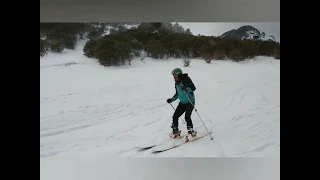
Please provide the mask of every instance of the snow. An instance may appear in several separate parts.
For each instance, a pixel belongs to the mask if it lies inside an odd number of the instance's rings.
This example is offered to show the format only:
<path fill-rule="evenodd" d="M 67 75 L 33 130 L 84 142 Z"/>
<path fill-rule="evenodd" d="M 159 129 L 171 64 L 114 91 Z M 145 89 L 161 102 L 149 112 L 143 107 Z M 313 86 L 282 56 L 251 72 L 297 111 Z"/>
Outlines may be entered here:
<path fill-rule="evenodd" d="M 242 39 L 247 39 L 252 40 L 256 39 L 254 37 L 258 36 L 259 38 L 257 39 L 264 41 L 270 41 L 268 40 L 276 41 L 276 40 L 273 36 L 269 35 L 267 35 L 263 32 L 262 31 L 258 31 L 258 32 L 254 30 L 248 30 L 247 32 L 246 30 L 247 37 L 242 37 Z"/>
<path fill-rule="evenodd" d="M 102 67 L 96 60 L 87 58 L 83 54 L 82 49 L 85 41 L 81 41 L 76 50 L 66 50 L 60 54 L 49 53 L 47 56 L 40 58 L 40 157 L 104 157 L 116 156 L 121 157 L 280 157 L 280 61 L 267 57 L 259 57 L 255 59 L 237 63 L 230 61 L 213 61 L 210 65 L 199 59 L 192 59 L 189 67 L 183 67 L 182 59 L 155 60 L 145 57 L 143 64 L 139 57 L 133 60 L 131 66 L 119 67 Z M 174 80 L 170 73 L 172 68 L 180 67 L 189 74 L 196 86 L 196 107 L 200 116 L 208 129 L 212 131 L 213 141 L 208 136 L 198 140 L 159 154 L 151 154 L 151 149 L 139 153 L 134 147 L 152 142 L 169 141 L 171 120 L 174 110 L 165 100 L 174 94 Z M 201 131 L 206 131 L 197 113 L 193 112 L 192 117 L 195 128 Z M 179 121 L 182 132 L 186 132 L 185 124 Z M 172 106 L 177 107 L 178 100 Z"/>

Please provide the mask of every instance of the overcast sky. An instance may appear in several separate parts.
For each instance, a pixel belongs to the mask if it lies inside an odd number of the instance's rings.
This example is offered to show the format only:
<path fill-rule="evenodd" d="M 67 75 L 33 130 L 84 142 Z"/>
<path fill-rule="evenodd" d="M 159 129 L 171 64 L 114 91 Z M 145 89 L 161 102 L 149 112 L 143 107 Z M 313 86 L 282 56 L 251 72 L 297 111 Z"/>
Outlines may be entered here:
<path fill-rule="evenodd" d="M 230 30 L 232 29 L 236 29 L 244 25 L 250 25 L 267 34 L 267 35 L 271 35 L 275 37 L 276 41 L 280 42 L 280 23 L 214 23 L 216 22 L 208 23 L 198 22 L 192 23 L 186 22 L 188 23 L 182 22 L 177 22 L 181 25 L 186 29 L 189 28 L 194 35 L 198 34 L 211 36 L 211 35 L 215 36 L 219 36 L 225 32 Z"/>

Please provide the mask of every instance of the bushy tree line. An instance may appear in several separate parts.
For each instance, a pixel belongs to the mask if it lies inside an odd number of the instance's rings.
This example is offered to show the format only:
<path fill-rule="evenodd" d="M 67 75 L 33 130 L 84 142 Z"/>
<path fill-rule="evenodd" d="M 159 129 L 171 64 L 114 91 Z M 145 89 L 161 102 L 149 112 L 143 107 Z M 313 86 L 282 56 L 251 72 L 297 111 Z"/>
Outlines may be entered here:
<path fill-rule="evenodd" d="M 78 40 L 83 39 L 90 37 L 101 37 L 101 36 L 105 30 L 106 23 L 40 23 L 40 56 L 44 56 L 49 50 L 60 53 L 65 49 L 74 49 Z"/>
<path fill-rule="evenodd" d="M 65 48 L 70 49 L 74 49 L 77 41 L 78 35 L 84 34 L 83 33 L 85 29 L 86 25 L 87 24 L 81 23 L 40 23 L 40 56 L 44 56 L 47 52 L 49 50 L 53 51 L 54 52 L 62 52 Z"/>
<path fill-rule="evenodd" d="M 191 33 L 189 29 L 186 30 L 178 24 L 164 23 L 142 23 L 136 28 L 125 28 L 123 24 L 112 24 L 114 28 L 109 29 L 109 34 L 105 36 L 106 26 L 111 24 L 101 24 L 97 23 L 83 24 L 79 24 L 68 25 L 62 25 L 61 28 L 66 28 L 58 33 L 59 29 L 52 31 L 45 30 L 48 40 L 40 40 L 40 52 L 45 51 L 51 47 L 57 51 L 66 48 L 72 48 L 76 37 L 84 37 L 89 39 L 84 48 L 84 55 L 91 58 L 96 58 L 103 65 L 108 66 L 121 65 L 131 61 L 134 56 L 139 56 L 142 51 L 146 52 L 147 56 L 157 59 L 165 59 L 170 57 L 190 59 L 193 58 L 203 58 L 208 64 L 212 60 L 219 60 L 230 59 L 237 62 L 249 58 L 253 58 L 260 55 L 271 56 L 280 60 L 280 44 L 272 41 L 262 41 L 240 40 L 231 39 L 208 36 L 196 36 Z M 59 44 L 60 49 L 55 47 L 55 44 Z M 48 35 L 52 33 L 58 36 Z"/>
<path fill-rule="evenodd" d="M 119 32 L 125 32 L 129 29 L 124 25 L 135 25 L 139 24 L 142 26 L 146 26 L 150 25 L 156 28 L 162 27 L 174 32 L 183 33 L 190 33 L 189 29 L 185 30 L 182 26 L 177 23 L 175 24 L 170 23 L 165 23 L 40 23 L 40 56 L 46 55 L 49 50 L 53 52 L 57 52 L 57 53 L 61 52 L 65 49 L 74 49 L 76 44 L 79 39 L 85 39 L 95 40 L 101 38 L 108 30 L 110 34 L 115 34 Z"/>

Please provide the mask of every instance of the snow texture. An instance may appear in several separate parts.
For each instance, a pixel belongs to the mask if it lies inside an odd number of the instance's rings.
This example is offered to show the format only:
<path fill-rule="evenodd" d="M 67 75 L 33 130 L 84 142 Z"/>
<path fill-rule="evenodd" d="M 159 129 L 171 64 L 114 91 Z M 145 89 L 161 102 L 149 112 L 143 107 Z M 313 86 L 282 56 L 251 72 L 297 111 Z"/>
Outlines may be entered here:
<path fill-rule="evenodd" d="M 192 59 L 190 67 L 183 67 L 182 59 L 155 60 L 145 57 L 143 64 L 140 58 L 136 58 L 132 61 L 131 66 L 119 67 L 102 67 L 96 60 L 87 58 L 83 54 L 82 49 L 85 41 L 81 41 L 75 51 L 67 50 L 60 54 L 51 53 L 40 59 L 40 158 L 51 156 L 60 157 L 72 156 L 77 157 L 108 157 L 112 156 L 125 157 L 280 157 L 280 61 L 267 57 L 258 57 L 252 60 L 237 63 L 230 61 L 213 61 L 210 65 L 200 59 Z M 180 67 L 189 74 L 196 86 L 196 107 L 200 116 L 208 129 L 212 131 L 213 141 L 208 136 L 198 140 L 159 154 L 151 154 L 152 149 L 144 151 L 138 151 L 135 147 L 153 142 L 170 141 L 169 136 L 173 112 L 173 108 L 165 100 L 175 94 L 174 81 L 171 72 L 175 67 Z M 195 128 L 205 132 L 203 125 L 196 112 L 193 112 L 192 117 Z M 180 127 L 183 133 L 186 133 L 186 127 L 180 119 Z M 178 100 L 172 106 L 177 107 Z"/>

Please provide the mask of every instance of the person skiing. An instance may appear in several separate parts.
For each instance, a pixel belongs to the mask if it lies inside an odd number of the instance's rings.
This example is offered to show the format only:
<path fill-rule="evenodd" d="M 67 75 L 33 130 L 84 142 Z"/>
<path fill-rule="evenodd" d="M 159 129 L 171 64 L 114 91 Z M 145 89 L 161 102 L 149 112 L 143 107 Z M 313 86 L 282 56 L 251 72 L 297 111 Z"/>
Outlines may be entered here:
<path fill-rule="evenodd" d="M 172 72 L 175 82 L 175 95 L 172 97 L 167 99 L 167 103 L 171 103 L 179 99 L 179 103 L 173 115 L 172 120 L 172 133 L 169 135 L 173 138 L 180 136 L 181 132 L 178 127 L 178 120 L 180 116 L 184 113 L 185 113 L 185 119 L 187 124 L 187 128 L 188 134 L 189 134 L 193 137 L 195 137 L 197 132 L 193 128 L 193 123 L 191 117 L 192 112 L 194 108 L 193 105 L 195 105 L 195 96 L 194 92 L 196 88 L 190 77 L 189 77 L 187 73 L 183 73 L 181 69 L 179 68 L 175 68 Z"/>

